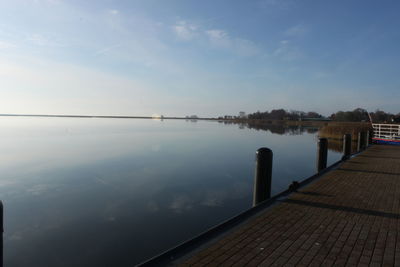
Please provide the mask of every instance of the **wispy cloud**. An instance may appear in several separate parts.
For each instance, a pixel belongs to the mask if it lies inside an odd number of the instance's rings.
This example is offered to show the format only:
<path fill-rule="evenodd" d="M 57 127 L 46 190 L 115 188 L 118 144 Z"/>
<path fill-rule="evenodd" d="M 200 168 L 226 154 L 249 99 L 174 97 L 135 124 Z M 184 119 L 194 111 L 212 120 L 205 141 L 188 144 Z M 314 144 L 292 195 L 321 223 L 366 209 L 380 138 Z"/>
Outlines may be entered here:
<path fill-rule="evenodd" d="M 259 54 L 261 51 L 259 47 L 253 42 L 249 40 L 243 39 L 237 38 L 239 39 L 235 39 L 234 44 L 234 49 L 237 54 L 244 56 L 253 56 Z"/>
<path fill-rule="evenodd" d="M 120 47 L 121 47 L 121 44 L 114 44 L 116 45 L 107 46 L 109 47 L 104 47 L 96 51 L 95 54 L 100 54 L 105 55 L 109 53 L 111 51 Z"/>
<path fill-rule="evenodd" d="M 324 71 L 317 71 L 312 73 L 312 77 L 315 79 L 324 79 L 332 76 L 332 73 Z"/>
<path fill-rule="evenodd" d="M 266 9 L 275 9 L 273 10 L 280 9 L 286 9 L 290 8 L 293 4 L 293 1 L 291 0 L 261 0 L 258 2 L 258 6 L 261 8 Z"/>
<path fill-rule="evenodd" d="M 51 4 L 58 4 L 62 3 L 62 0 L 34 0 L 33 3 L 38 4 L 42 4 L 46 3 Z"/>
<path fill-rule="evenodd" d="M 29 34 L 26 38 L 27 41 L 34 45 L 41 46 L 64 46 L 64 45 L 58 42 L 53 40 L 53 38 L 40 34 L 34 33 L 36 34 Z"/>
<path fill-rule="evenodd" d="M 179 21 L 172 27 L 177 37 L 182 40 L 188 41 L 194 39 L 198 34 L 198 27 L 192 24 L 190 24 L 185 21 Z"/>
<path fill-rule="evenodd" d="M 172 28 L 176 36 L 181 40 L 186 42 L 189 41 L 195 41 L 208 44 L 212 47 L 220 49 L 224 49 L 238 55 L 243 56 L 251 56 L 256 54 L 260 52 L 260 50 L 255 43 L 250 40 L 245 39 L 237 37 L 232 37 L 227 31 L 220 29 L 216 28 L 210 29 L 205 29 L 198 25 L 181 20 L 176 23 Z"/>
<path fill-rule="evenodd" d="M 213 29 L 211 30 L 206 30 L 205 33 L 209 39 L 212 44 L 223 47 L 228 47 L 232 45 L 231 39 L 228 34 L 228 33 L 222 30 L 217 29 Z"/>
<path fill-rule="evenodd" d="M 119 11 L 115 9 L 111 9 L 110 8 L 109 13 L 113 15 L 118 15 L 119 13 Z"/>
<path fill-rule="evenodd" d="M 217 47 L 226 49 L 238 55 L 243 56 L 251 56 L 256 54 L 259 52 L 259 48 L 252 41 L 240 38 L 236 38 L 232 37 L 225 31 L 218 29 L 213 29 L 211 30 L 206 30 L 205 33 L 211 45 L 213 45 Z"/>
<path fill-rule="evenodd" d="M 5 41 L 0 41 L 0 49 L 7 49 L 16 47 L 17 46 L 13 44 L 13 43 Z"/>
<path fill-rule="evenodd" d="M 309 32 L 309 27 L 308 27 L 303 24 L 299 24 L 292 27 L 291 27 L 284 32 L 285 37 L 286 36 L 293 37 L 301 37 L 305 35 Z"/>
<path fill-rule="evenodd" d="M 291 43 L 291 42 L 287 40 L 283 40 L 281 41 L 280 41 L 278 46 L 279 47 L 274 50 L 273 55 L 285 61 L 292 61 L 300 59 L 304 57 L 304 53 L 296 46 Z"/>
<path fill-rule="evenodd" d="M 89 45 L 83 44 L 85 46 L 89 46 L 96 56 L 102 57 L 102 60 L 118 64 L 133 64 L 138 65 L 155 70 L 172 73 L 177 73 L 181 72 L 181 68 L 176 59 L 171 59 L 169 51 L 170 47 L 163 37 L 165 31 L 169 33 L 171 29 L 156 21 L 140 15 L 136 15 L 128 16 L 118 10 L 107 10 L 106 17 L 95 17 L 100 21 L 97 23 L 103 27 L 107 38 L 99 41 L 95 40 L 91 41 Z M 182 39 L 187 37 L 182 32 Z M 182 22 L 182 26 L 188 26 Z"/>

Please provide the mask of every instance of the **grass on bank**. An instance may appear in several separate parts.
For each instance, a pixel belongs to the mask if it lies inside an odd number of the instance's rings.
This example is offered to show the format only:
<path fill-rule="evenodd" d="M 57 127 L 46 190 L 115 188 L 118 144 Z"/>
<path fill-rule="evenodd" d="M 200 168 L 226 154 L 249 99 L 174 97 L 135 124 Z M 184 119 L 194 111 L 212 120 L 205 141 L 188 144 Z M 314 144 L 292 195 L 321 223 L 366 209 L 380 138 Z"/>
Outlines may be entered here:
<path fill-rule="evenodd" d="M 322 137 L 332 139 L 342 140 L 345 133 L 346 134 L 351 134 L 352 136 L 352 140 L 357 140 L 359 131 L 360 132 L 365 132 L 373 129 L 371 123 L 367 122 L 331 122 L 319 129 L 319 136 Z"/>

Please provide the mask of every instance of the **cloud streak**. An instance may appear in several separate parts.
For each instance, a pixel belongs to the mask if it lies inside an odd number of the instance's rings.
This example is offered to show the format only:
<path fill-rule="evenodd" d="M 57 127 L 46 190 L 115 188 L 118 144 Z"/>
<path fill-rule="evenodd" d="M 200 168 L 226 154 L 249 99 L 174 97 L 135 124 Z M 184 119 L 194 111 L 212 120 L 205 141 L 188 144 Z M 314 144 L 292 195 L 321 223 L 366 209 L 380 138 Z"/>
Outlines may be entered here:
<path fill-rule="evenodd" d="M 13 44 L 13 43 L 5 41 L 1 41 L 0 39 L 0 49 L 7 49 L 14 48 L 17 46 Z"/>
<path fill-rule="evenodd" d="M 192 40 L 196 37 L 198 36 L 198 29 L 196 25 L 190 24 L 185 21 L 178 21 L 172 28 L 174 31 L 177 37 L 181 40 L 188 41 Z"/>
<path fill-rule="evenodd" d="M 270 9 L 277 10 L 284 10 L 288 9 L 293 6 L 293 1 L 291 0 L 262 0 L 258 2 L 258 5 L 260 8 L 270 10 Z"/>
<path fill-rule="evenodd" d="M 294 61 L 302 59 L 305 57 L 304 53 L 296 46 L 291 43 L 290 41 L 286 40 L 282 40 L 281 42 L 280 40 L 278 47 L 274 50 L 273 55 L 278 58 L 284 61 Z"/>
<path fill-rule="evenodd" d="M 109 13 L 113 15 L 118 15 L 119 13 L 119 11 L 115 9 L 111 9 L 110 11 L 109 9 Z"/>
<path fill-rule="evenodd" d="M 238 55 L 245 56 L 252 56 L 257 54 L 261 51 L 252 41 L 240 38 L 234 38 L 230 37 L 228 33 L 225 31 L 217 29 L 212 29 L 214 30 L 209 30 L 205 31 L 206 34 L 211 44 L 217 47 L 227 49 Z"/>
<path fill-rule="evenodd" d="M 36 34 L 29 34 L 26 38 L 27 41 L 34 45 L 39 46 L 64 46 L 64 45 L 60 43 L 53 40 L 52 38 L 45 36 L 44 35 L 35 33 Z"/>
<path fill-rule="evenodd" d="M 287 29 L 284 33 L 285 36 L 292 37 L 302 37 L 306 35 L 309 31 L 309 27 L 308 27 L 303 24 L 300 24 L 293 26 Z"/>
<path fill-rule="evenodd" d="M 216 28 L 208 29 L 203 29 L 202 27 L 189 23 L 185 21 L 178 21 L 172 28 L 175 34 L 179 40 L 187 42 L 190 41 L 195 41 L 199 43 L 205 43 L 212 48 L 217 49 L 221 49 L 240 56 L 253 56 L 261 52 L 261 50 L 253 41 L 241 38 L 236 37 L 232 37 L 227 31 L 220 29 Z"/>

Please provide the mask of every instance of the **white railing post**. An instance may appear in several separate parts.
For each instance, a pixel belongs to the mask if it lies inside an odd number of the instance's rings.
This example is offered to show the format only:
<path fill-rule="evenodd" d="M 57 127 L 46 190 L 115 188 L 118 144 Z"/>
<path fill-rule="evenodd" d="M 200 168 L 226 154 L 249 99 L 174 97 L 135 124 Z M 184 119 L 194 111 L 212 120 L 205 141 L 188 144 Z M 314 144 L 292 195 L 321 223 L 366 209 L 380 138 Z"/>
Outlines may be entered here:
<path fill-rule="evenodd" d="M 378 125 L 379 130 L 378 134 L 379 132 L 378 136 L 380 139 L 381 135 L 381 124 Z"/>

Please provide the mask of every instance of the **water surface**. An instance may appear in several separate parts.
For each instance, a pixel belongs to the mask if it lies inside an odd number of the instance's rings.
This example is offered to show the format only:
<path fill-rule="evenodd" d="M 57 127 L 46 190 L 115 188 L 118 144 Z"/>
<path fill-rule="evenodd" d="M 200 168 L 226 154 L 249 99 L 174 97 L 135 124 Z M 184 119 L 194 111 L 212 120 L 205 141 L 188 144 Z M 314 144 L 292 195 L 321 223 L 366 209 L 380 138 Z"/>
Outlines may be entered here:
<path fill-rule="evenodd" d="M 251 207 L 255 152 L 259 148 L 265 146 L 274 151 L 273 178 L 273 194 L 283 191 L 294 180 L 301 180 L 315 173 L 316 139 L 315 130 L 295 128 L 286 129 L 274 126 L 270 130 L 250 129 L 241 125 L 219 123 L 214 121 L 205 121 L 120 119 L 0 117 L 0 195 L 5 207 L 5 225 L 4 242 L 5 266 L 130 266 L 173 246 Z M 330 152 L 327 160 L 331 163 L 339 159 L 339 153 Z"/>

